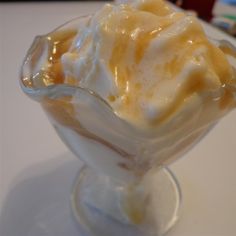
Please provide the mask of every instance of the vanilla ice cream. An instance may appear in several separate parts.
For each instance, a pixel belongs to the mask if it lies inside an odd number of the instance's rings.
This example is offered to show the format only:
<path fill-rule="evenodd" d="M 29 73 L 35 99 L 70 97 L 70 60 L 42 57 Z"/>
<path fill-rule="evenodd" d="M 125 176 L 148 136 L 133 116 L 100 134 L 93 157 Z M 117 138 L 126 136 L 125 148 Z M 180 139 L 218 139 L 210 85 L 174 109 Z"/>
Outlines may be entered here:
<path fill-rule="evenodd" d="M 80 28 L 69 51 L 61 57 L 66 83 L 90 89 L 106 100 L 118 115 L 125 120 L 140 127 L 157 127 L 179 115 L 179 111 L 197 109 L 193 112 L 199 116 L 205 111 L 206 102 L 208 106 L 217 105 L 221 111 L 233 104 L 233 96 L 230 90 L 225 91 L 225 85 L 235 83 L 235 74 L 224 53 L 209 41 L 198 20 L 181 12 L 175 12 L 163 0 L 140 0 L 127 4 L 115 5 L 107 4 L 94 15 L 90 19 L 84 27 Z"/>
<path fill-rule="evenodd" d="M 236 80 L 235 70 L 230 61 L 234 55 L 227 44 L 217 46 L 208 39 L 201 25 L 197 19 L 182 12 L 176 12 L 166 3 L 161 0 L 140 0 L 124 4 L 107 4 L 95 14 L 80 18 L 48 34 L 44 40 L 44 53 L 35 52 L 35 57 L 40 57 L 37 62 L 43 62 L 39 65 L 33 61 L 30 66 L 34 68 L 30 81 L 27 77 L 23 80 L 24 85 L 28 87 L 46 88 L 44 98 L 41 103 L 48 114 L 56 130 L 72 151 L 89 165 L 111 176 L 118 178 L 124 177 L 127 172 L 144 173 L 153 166 L 166 165 L 177 159 L 202 137 L 215 123 L 235 106 Z"/>

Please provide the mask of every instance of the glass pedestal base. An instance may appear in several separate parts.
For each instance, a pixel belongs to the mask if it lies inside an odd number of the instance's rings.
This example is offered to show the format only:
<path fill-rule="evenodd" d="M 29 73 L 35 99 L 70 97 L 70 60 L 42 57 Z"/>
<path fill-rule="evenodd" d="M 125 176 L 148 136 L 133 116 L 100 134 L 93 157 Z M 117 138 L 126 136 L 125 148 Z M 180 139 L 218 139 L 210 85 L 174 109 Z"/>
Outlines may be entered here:
<path fill-rule="evenodd" d="M 173 174 L 168 168 L 164 168 L 153 171 L 139 184 L 132 185 L 116 182 L 108 177 L 103 175 L 98 174 L 90 168 L 84 167 L 80 172 L 75 184 L 72 195 L 72 207 L 75 218 L 83 229 L 88 235 L 99 236 L 159 236 L 164 234 L 177 222 L 181 199 L 181 195 L 179 186 Z"/>

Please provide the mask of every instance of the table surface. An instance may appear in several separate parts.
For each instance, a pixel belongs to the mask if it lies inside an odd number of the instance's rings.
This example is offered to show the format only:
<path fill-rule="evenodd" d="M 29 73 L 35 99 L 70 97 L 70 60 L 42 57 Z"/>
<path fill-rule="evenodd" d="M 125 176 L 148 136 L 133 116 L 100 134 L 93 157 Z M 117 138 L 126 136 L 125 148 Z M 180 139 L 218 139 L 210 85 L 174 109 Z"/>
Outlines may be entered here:
<path fill-rule="evenodd" d="M 0 4 L 0 138 L 0 236 L 63 236 L 67 235 L 74 236 L 78 235 L 78 229 L 71 215 L 69 196 L 73 181 L 81 165 L 80 161 L 70 153 L 57 136 L 39 105 L 31 100 L 22 93 L 19 84 L 19 71 L 23 58 L 35 35 L 47 32 L 68 20 L 80 15 L 84 15 L 95 11 L 103 2 L 89 2 L 83 3 L 72 3 L 11 3 Z M 236 147 L 236 112 L 231 112 L 198 145 L 181 159 L 170 166 L 179 180 L 182 189 L 183 197 L 183 205 L 180 219 L 176 227 L 166 235 L 171 236 L 236 236 L 236 230 Z M 204 24 L 209 35 L 216 38 L 228 38 L 232 43 L 236 44 L 234 40 L 213 28 Z"/>

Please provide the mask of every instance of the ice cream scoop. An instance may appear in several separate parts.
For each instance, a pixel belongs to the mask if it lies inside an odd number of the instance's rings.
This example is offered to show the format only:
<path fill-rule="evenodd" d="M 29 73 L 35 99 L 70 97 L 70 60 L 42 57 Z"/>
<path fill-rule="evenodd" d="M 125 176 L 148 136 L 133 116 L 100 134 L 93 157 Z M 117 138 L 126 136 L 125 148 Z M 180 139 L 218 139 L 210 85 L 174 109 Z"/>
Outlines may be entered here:
<path fill-rule="evenodd" d="M 194 144 L 223 116 L 235 106 L 235 92 L 236 76 L 232 61 L 234 50 L 229 43 L 211 42 L 206 35 L 201 25 L 197 19 L 182 12 L 177 12 L 172 9 L 162 0 L 141 0 L 123 4 L 107 4 L 95 14 L 80 18 L 50 33 L 44 37 L 38 37 L 31 49 L 32 53 L 26 60 L 22 72 L 22 79 L 23 89 L 34 98 L 39 98 L 42 105 L 49 115 L 57 130 L 73 151 L 77 155 L 96 169 L 118 178 L 126 178 L 126 173 L 134 172 L 139 174 L 144 173 L 153 166 L 167 165 L 187 151 Z M 55 93 L 57 97 L 49 97 Z"/>
<path fill-rule="evenodd" d="M 233 104 L 232 93 L 224 85 L 235 83 L 236 79 L 235 73 L 226 56 L 220 49 L 209 41 L 200 23 L 196 18 L 183 13 L 172 10 L 167 4 L 160 0 L 133 1 L 129 4 L 117 5 L 106 5 L 88 20 L 85 26 L 80 28 L 69 51 L 62 55 L 61 59 L 66 83 L 90 89 L 106 100 L 119 116 L 132 124 L 142 127 L 159 127 L 176 118 L 181 113 L 185 120 L 193 111 L 197 117 L 206 116 L 205 106 L 215 106 L 217 114 L 222 112 Z"/>

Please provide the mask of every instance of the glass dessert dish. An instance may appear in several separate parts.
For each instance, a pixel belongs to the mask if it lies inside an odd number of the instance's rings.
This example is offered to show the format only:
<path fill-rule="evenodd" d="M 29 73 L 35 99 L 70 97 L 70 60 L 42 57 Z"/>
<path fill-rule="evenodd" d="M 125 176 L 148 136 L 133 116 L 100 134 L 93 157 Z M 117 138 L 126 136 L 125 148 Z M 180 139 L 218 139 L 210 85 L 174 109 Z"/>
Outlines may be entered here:
<path fill-rule="evenodd" d="M 182 119 L 181 113 L 173 123 L 169 123 L 167 128 L 158 130 L 153 134 L 142 132 L 117 115 L 115 110 L 102 98 L 97 94 L 89 89 L 64 83 L 62 72 L 60 68 L 60 56 L 67 51 L 80 25 L 84 25 L 90 16 L 76 18 L 46 35 L 36 37 L 25 58 L 21 73 L 21 86 L 24 92 L 33 99 L 40 103 L 47 114 L 51 123 L 60 137 L 73 153 L 85 163 L 76 180 L 72 194 L 72 206 L 74 214 L 78 222 L 89 235 L 117 236 L 124 235 L 134 236 L 163 235 L 172 227 L 178 219 L 181 202 L 181 193 L 177 180 L 167 166 L 180 157 L 201 139 L 214 125 L 219 119 L 233 109 L 235 101 L 234 97 L 236 91 L 234 84 L 228 85 L 233 97 L 225 95 L 225 103 L 229 104 L 225 110 L 211 116 L 199 125 L 192 126 L 195 116 L 191 116 L 188 121 Z M 233 56 L 235 52 L 233 46 L 224 41 L 216 43 L 226 52 Z M 180 133 L 177 127 L 185 121 L 185 127 Z"/>

